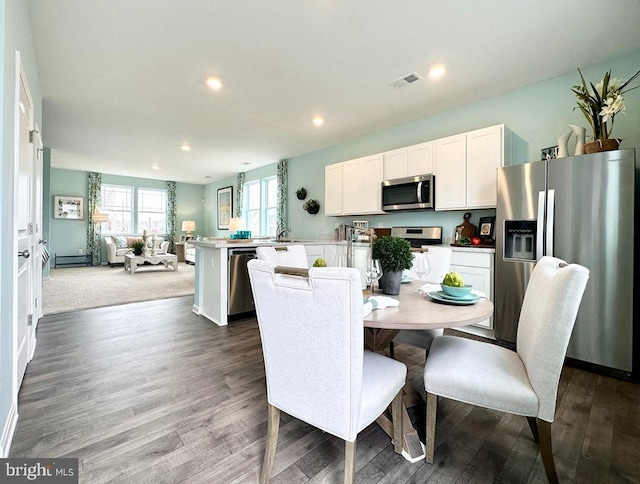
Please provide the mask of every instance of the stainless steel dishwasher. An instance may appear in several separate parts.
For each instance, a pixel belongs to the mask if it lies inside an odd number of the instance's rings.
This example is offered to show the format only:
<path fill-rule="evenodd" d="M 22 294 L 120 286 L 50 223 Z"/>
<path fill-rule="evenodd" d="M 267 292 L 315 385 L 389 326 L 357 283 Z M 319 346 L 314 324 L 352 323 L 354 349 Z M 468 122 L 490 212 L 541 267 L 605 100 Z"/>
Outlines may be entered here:
<path fill-rule="evenodd" d="M 255 248 L 238 248 L 229 250 L 228 257 L 229 272 L 228 273 L 228 316 L 254 311 L 255 307 L 248 273 L 247 264 L 250 260 L 256 258 L 256 252 Z"/>

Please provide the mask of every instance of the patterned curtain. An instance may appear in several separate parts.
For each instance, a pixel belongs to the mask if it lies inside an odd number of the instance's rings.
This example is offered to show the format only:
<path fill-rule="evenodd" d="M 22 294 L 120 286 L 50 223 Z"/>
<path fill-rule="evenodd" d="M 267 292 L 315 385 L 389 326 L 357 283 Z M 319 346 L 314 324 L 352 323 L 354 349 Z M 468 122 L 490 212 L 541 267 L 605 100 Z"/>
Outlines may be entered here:
<path fill-rule="evenodd" d="M 176 209 L 176 182 L 168 181 L 167 184 L 167 228 L 166 226 L 169 245 L 168 253 L 175 254 L 176 221 L 177 220 Z"/>
<path fill-rule="evenodd" d="M 240 218 L 242 217 L 243 201 L 243 192 L 245 180 L 245 173 L 243 172 L 237 174 L 236 198 L 235 205 L 234 216 Z"/>
<path fill-rule="evenodd" d="M 97 223 L 93 223 L 93 214 L 101 210 L 101 174 L 94 172 L 88 172 L 88 204 L 87 202 L 88 211 L 87 242 L 87 254 L 91 256 L 91 266 L 99 266 L 102 264 L 101 249 L 102 244 L 101 237 L 101 224 Z"/>
<path fill-rule="evenodd" d="M 288 183 L 288 160 L 282 160 L 278 162 L 277 169 L 277 212 L 276 219 L 278 230 L 279 231 L 287 227 Z"/>

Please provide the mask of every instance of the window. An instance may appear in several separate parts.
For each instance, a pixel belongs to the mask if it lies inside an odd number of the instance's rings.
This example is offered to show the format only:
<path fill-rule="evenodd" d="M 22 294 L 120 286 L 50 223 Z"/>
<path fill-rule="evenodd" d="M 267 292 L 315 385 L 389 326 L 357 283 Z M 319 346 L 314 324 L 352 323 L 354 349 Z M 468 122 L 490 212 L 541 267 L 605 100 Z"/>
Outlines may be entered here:
<path fill-rule="evenodd" d="M 112 233 L 119 233 L 132 234 L 132 217 L 133 187 L 107 185 L 103 184 L 101 188 L 101 213 L 109 213 L 109 221 L 102 224 L 103 231 Z"/>
<path fill-rule="evenodd" d="M 277 181 L 276 177 L 263 178 L 265 179 L 251 181 L 244 184 L 245 202 L 245 212 L 244 217 L 246 221 L 246 229 L 251 231 L 253 235 L 268 235 L 275 236 L 277 228 Z"/>
<path fill-rule="evenodd" d="M 138 233 L 148 230 L 149 234 L 166 234 L 166 190 L 142 189 L 141 187 L 138 191 L 137 210 L 138 208 L 137 217 Z"/>
<path fill-rule="evenodd" d="M 103 184 L 101 188 L 101 213 L 108 213 L 110 217 L 108 222 L 102 224 L 102 230 L 107 233 L 140 234 L 146 229 L 150 233 L 166 234 L 166 191 L 159 189 L 138 188 L 134 190 L 134 187 Z"/>

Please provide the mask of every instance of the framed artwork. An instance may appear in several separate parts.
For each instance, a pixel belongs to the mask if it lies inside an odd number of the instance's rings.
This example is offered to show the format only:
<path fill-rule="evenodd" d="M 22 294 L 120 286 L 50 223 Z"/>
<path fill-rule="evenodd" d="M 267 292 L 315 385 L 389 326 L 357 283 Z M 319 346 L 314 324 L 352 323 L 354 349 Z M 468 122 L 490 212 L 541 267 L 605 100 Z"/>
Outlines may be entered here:
<path fill-rule="evenodd" d="M 230 221 L 233 211 L 233 190 L 232 186 L 217 189 L 217 228 L 220 230 L 228 230 Z"/>
<path fill-rule="evenodd" d="M 186 235 L 181 235 L 180 238 L 180 242 L 182 243 L 186 242 Z"/>
<path fill-rule="evenodd" d="M 83 197 L 65 196 L 54 196 L 54 203 L 53 207 L 54 213 L 54 218 L 60 219 L 81 220 L 84 218 L 84 201 Z"/>
<path fill-rule="evenodd" d="M 494 231 L 495 221 L 495 217 L 481 217 L 479 220 L 479 237 L 484 240 L 492 240 Z"/>
<path fill-rule="evenodd" d="M 554 159 L 557 157 L 558 145 L 550 147 L 544 148 L 541 151 L 541 161 L 550 160 L 550 159 Z"/>

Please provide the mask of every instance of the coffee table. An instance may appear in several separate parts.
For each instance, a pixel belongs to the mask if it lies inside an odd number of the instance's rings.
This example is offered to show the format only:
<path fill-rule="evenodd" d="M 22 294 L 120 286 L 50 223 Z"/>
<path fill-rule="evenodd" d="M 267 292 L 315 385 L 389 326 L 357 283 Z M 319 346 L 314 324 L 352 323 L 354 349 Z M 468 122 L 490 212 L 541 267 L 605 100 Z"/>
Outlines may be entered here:
<path fill-rule="evenodd" d="M 125 254 L 124 265 L 124 271 L 129 271 L 130 275 L 133 275 L 138 267 L 146 262 L 153 265 L 164 264 L 166 270 L 171 266 L 175 272 L 178 270 L 178 258 L 176 255 L 167 253 L 158 253 L 155 255 L 135 255 L 131 253 Z"/>

